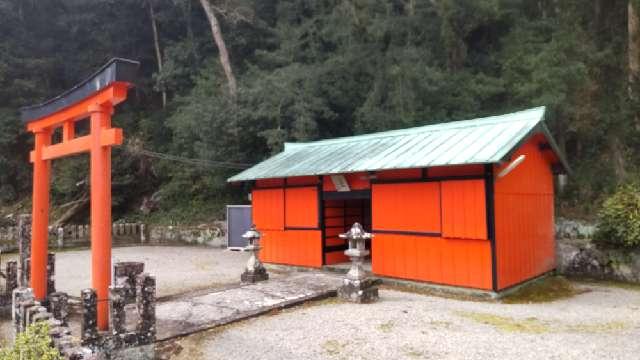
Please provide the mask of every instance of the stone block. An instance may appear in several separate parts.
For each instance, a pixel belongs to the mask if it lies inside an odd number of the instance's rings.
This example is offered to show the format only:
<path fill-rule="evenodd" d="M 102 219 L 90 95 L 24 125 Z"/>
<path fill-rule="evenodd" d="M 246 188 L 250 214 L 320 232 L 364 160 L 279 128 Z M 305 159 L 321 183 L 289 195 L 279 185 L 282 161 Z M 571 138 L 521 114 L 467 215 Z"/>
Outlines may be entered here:
<path fill-rule="evenodd" d="M 99 339 L 99 336 L 97 326 L 97 295 L 95 289 L 85 289 L 81 291 L 82 310 L 81 333 L 81 342 L 83 346 L 88 346 L 92 347 L 96 345 Z"/>
<path fill-rule="evenodd" d="M 266 268 L 262 267 L 257 269 L 255 269 L 252 273 L 247 270 L 241 274 L 241 282 L 246 283 L 255 283 L 261 281 L 265 281 L 269 279 L 269 276 L 267 272 Z"/>
<path fill-rule="evenodd" d="M 343 284 L 338 290 L 338 296 L 342 299 L 356 303 L 370 303 L 374 302 L 379 298 L 378 289 L 375 285 L 375 280 L 369 278 L 362 280 L 356 280 L 344 279 Z"/>

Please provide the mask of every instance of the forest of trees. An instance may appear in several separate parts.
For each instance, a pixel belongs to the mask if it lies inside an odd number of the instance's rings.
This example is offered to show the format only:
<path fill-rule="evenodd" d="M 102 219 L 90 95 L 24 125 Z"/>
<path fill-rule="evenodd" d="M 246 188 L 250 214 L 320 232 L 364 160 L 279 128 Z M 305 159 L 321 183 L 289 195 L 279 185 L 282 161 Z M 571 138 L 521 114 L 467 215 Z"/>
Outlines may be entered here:
<path fill-rule="evenodd" d="M 560 214 L 589 217 L 617 184 L 634 181 L 640 172 L 640 116 L 638 104 L 640 95 L 640 0 L 0 0 L 0 209 L 15 209 L 15 204 L 28 205 L 31 186 L 28 154 L 33 142 L 19 120 L 19 108 L 45 100 L 74 85 L 114 56 L 141 61 L 140 78 L 128 101 L 119 107 L 113 123 L 125 130 L 126 145 L 114 150 L 114 218 L 143 216 L 155 206 L 149 216 L 176 221 L 199 221 L 218 217 L 225 203 L 242 201 L 243 188 L 226 185 L 226 178 L 238 171 L 217 162 L 252 164 L 280 151 L 284 141 L 302 141 L 413 126 L 507 112 L 540 105 L 549 106 L 548 123 L 575 172 L 557 201 Z M 53 162 L 53 202 L 62 209 L 53 215 L 60 216 L 72 206 L 80 209 L 74 216 L 86 216 L 81 207 L 87 190 L 88 157 L 82 156 Z M 149 156 L 149 151 L 201 161 L 187 162 Z"/>

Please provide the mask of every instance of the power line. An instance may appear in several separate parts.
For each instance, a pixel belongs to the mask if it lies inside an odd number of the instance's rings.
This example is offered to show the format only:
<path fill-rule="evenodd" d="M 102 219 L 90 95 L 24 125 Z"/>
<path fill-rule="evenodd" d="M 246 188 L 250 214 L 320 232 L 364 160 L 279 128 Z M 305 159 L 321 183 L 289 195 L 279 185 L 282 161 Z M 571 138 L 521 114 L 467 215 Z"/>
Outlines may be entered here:
<path fill-rule="evenodd" d="M 130 152 L 146 156 L 160 159 L 188 164 L 198 166 L 212 168 L 246 169 L 252 166 L 252 164 L 208 160 L 204 159 L 200 159 L 188 158 L 174 155 L 166 154 L 138 148 L 127 148 Z"/>

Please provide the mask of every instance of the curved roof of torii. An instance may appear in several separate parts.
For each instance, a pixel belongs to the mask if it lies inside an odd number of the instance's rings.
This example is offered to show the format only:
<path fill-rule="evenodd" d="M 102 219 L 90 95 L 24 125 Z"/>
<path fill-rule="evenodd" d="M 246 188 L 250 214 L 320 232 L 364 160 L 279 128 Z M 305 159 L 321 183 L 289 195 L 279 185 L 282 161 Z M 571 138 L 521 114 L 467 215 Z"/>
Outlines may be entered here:
<path fill-rule="evenodd" d="M 546 107 L 538 107 L 508 114 L 390 131 L 303 143 L 286 143 L 284 151 L 228 179 L 229 182 L 247 181 L 261 179 L 316 175 L 324 175 L 395 169 L 420 168 L 439 166 L 500 163 L 508 161 L 515 150 L 533 135 L 542 134 L 547 140 L 558 161 L 560 172 L 569 172 L 570 168 L 544 122 Z"/>

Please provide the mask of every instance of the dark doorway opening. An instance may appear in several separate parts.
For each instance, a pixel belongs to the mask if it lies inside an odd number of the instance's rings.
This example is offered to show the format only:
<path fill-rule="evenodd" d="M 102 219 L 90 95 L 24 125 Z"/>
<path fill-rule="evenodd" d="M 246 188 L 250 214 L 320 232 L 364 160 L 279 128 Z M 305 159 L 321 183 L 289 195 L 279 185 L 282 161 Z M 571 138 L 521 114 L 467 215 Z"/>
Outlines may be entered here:
<path fill-rule="evenodd" d="M 348 248 L 348 243 L 346 239 L 340 239 L 339 234 L 347 232 L 355 222 L 359 222 L 367 232 L 371 232 L 371 195 L 370 191 L 353 191 L 349 192 L 325 192 L 323 195 L 323 217 L 324 221 L 323 226 L 323 257 L 325 266 L 349 261 L 348 257 L 343 252 Z M 370 242 L 367 242 L 367 248 L 370 249 Z"/>

